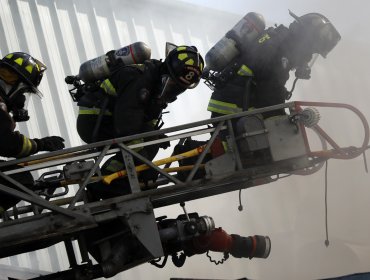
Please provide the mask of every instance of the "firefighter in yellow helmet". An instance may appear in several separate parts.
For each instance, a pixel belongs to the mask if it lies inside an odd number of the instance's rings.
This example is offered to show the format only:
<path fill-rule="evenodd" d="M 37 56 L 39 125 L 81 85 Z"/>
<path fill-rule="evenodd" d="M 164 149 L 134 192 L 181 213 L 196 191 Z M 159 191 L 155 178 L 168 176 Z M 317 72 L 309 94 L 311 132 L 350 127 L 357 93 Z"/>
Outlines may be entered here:
<path fill-rule="evenodd" d="M 79 108 L 79 115 L 77 121 L 77 130 L 82 140 L 88 143 L 122 137 L 155 130 L 161 128 L 161 117 L 163 109 L 170 103 L 175 101 L 178 95 L 189 89 L 194 88 L 199 83 L 202 73 L 204 64 L 203 59 L 195 47 L 189 46 L 174 46 L 164 61 L 153 59 L 146 60 L 143 64 L 135 64 L 118 67 L 107 79 L 102 81 L 99 88 L 83 94 L 77 104 Z M 122 180 L 115 180 L 109 187 L 98 184 L 90 185 L 90 189 L 95 188 L 94 193 L 100 198 L 104 198 L 121 195 L 128 192 L 129 188 L 122 187 Z M 124 165 L 121 153 L 106 161 L 102 168 L 104 175 L 124 169 Z M 141 155 L 150 160 L 154 158 L 160 147 L 149 146 L 138 151 Z M 139 180 L 156 180 L 157 173 L 153 174 L 149 171 L 140 173 Z M 169 143 L 164 143 L 160 148 L 165 148 Z"/>
<path fill-rule="evenodd" d="M 47 66 L 27 53 L 21 52 L 10 53 L 0 60 L 0 155 L 2 157 L 13 157 L 17 158 L 26 157 L 41 151 L 52 151 L 59 150 L 64 148 L 64 139 L 58 136 L 52 136 L 39 139 L 36 138 L 32 139 L 24 135 L 15 129 L 17 122 L 23 122 L 29 120 L 28 112 L 25 106 L 28 93 L 42 95 L 37 88 L 39 85 Z M 0 210 L 5 210 L 19 202 L 16 198 L 10 197 L 4 194 L 0 194 Z M 25 173 L 12 176 L 17 180 L 26 181 L 32 186 L 33 180 L 31 173 Z"/>

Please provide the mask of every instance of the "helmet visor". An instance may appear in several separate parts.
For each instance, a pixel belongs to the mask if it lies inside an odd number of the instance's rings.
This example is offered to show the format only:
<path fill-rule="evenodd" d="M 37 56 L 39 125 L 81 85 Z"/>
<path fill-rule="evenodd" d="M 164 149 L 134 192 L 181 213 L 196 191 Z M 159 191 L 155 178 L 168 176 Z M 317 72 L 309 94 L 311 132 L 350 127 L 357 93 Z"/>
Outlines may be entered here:
<path fill-rule="evenodd" d="M 47 69 L 46 65 L 37 59 L 33 58 L 33 60 L 34 60 L 39 71 L 39 73 L 37 77 L 35 82 L 35 86 L 38 86 L 40 83 L 43 76 L 44 71 Z M 37 89 L 36 90 L 39 92 Z"/>
<path fill-rule="evenodd" d="M 43 96 L 42 92 L 37 88 L 37 87 L 22 83 L 24 86 L 19 89 L 20 93 L 24 93 L 35 94 L 40 98 L 44 97 Z"/>
<path fill-rule="evenodd" d="M 9 94 L 8 98 L 11 103 L 15 102 L 13 101 L 19 99 L 19 96 L 25 95 L 27 93 L 29 94 L 27 95 L 36 94 L 41 98 L 42 97 L 42 93 L 35 87 L 29 86 L 29 85 L 22 82 L 17 86 L 17 88 L 10 93 Z"/>
<path fill-rule="evenodd" d="M 339 33 L 331 23 L 326 23 L 319 31 L 319 40 L 317 40 L 314 44 L 315 51 L 325 58 L 328 54 L 337 44 L 340 41 L 341 37 Z"/>

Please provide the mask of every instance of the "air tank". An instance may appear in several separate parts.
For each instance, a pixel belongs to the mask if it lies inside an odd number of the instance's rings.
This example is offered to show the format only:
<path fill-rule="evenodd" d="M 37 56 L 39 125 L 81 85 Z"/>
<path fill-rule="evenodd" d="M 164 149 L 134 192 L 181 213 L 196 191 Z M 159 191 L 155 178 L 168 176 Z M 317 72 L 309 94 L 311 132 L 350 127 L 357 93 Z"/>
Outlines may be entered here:
<path fill-rule="evenodd" d="M 262 15 L 254 12 L 250 12 L 243 17 L 232 29 L 227 32 L 225 36 L 220 39 L 206 54 L 205 57 L 206 65 L 207 69 L 215 71 L 221 71 L 241 52 L 239 51 L 247 49 L 247 44 L 256 38 L 265 28 L 265 21 Z"/>
<path fill-rule="evenodd" d="M 117 50 L 112 50 L 103 55 L 93 59 L 87 61 L 81 64 L 78 75 L 81 80 L 85 82 L 91 82 L 107 78 L 109 75 L 117 66 L 143 63 L 145 60 L 150 59 L 151 55 L 151 50 L 145 43 L 141 42 L 136 42 L 124 47 Z"/>

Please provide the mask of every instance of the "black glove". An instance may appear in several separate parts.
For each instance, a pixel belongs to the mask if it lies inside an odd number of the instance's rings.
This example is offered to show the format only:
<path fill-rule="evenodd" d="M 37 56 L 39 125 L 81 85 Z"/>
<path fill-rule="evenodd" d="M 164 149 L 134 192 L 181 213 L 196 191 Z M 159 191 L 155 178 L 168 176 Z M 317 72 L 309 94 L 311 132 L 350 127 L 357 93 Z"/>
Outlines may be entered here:
<path fill-rule="evenodd" d="M 171 146 L 170 141 L 166 141 L 166 142 L 159 143 L 158 146 L 159 148 L 166 149 Z M 165 135 L 161 135 L 157 138 L 160 139 L 164 139 L 169 137 Z"/>
<path fill-rule="evenodd" d="M 32 139 L 36 142 L 37 146 L 37 151 L 55 151 L 63 149 L 65 147 L 63 138 L 58 136 L 49 136 L 51 137 L 46 137 L 39 139 Z"/>

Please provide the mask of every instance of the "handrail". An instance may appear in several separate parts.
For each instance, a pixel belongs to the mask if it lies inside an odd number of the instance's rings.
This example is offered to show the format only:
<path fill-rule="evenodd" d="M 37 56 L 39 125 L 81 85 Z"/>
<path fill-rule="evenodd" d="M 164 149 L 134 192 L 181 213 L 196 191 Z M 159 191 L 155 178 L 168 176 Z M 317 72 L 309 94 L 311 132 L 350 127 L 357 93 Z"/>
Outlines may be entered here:
<path fill-rule="evenodd" d="M 119 152 L 122 148 L 119 143 L 127 142 L 136 139 L 162 135 L 166 133 L 172 133 L 169 138 L 147 141 L 140 144 L 135 144 L 135 148 L 153 145 L 170 140 L 175 140 L 194 135 L 207 134 L 211 133 L 216 134 L 216 124 L 220 124 L 227 121 L 229 130 L 230 128 L 231 120 L 246 116 L 254 115 L 282 108 L 289 109 L 292 113 L 297 112 L 302 109 L 301 106 L 329 107 L 342 108 L 348 109 L 354 112 L 361 120 L 364 127 L 365 133 L 364 139 L 361 147 L 351 147 L 341 148 L 324 132 L 322 128 L 317 125 L 313 127 L 318 134 L 329 143 L 334 144 L 334 149 L 325 151 L 321 151 L 315 152 L 309 151 L 308 156 L 314 158 L 311 164 L 318 164 L 318 160 L 324 161 L 329 158 L 344 159 L 351 159 L 360 155 L 368 148 L 369 136 L 369 126 L 365 117 L 359 110 L 349 104 L 318 102 L 295 101 L 287 103 L 225 116 L 196 122 L 155 131 L 114 139 L 99 142 L 40 155 L 30 157 L 22 159 L 18 159 L 0 163 L 0 170 L 4 167 L 24 165 L 24 167 L 1 172 L 6 175 L 23 172 L 30 170 L 36 170 L 64 164 L 70 162 L 78 161 L 89 158 L 97 158 L 101 156 L 104 150 L 104 155 L 108 155 Z M 89 183 L 96 180 L 102 180 L 103 176 L 93 177 L 93 172 L 89 172 L 92 173 L 80 180 L 80 192 Z M 301 173 L 305 175 L 311 174 L 319 169 L 313 167 L 310 171 Z M 55 210 L 55 208 L 46 203 L 50 210 Z M 194 175 L 196 169 L 192 169 L 189 174 Z M 192 176 L 190 176 L 188 181 L 183 183 L 189 184 Z M 213 128 L 207 127 L 211 124 L 215 124 Z M 72 205 L 80 198 L 77 196 Z M 301 174 L 297 171 L 290 174 Z M 73 181 L 61 183 L 77 183 Z M 135 152 L 130 155 L 136 157 Z M 112 144 L 115 147 L 109 149 Z M 227 128 L 222 125 L 222 129 Z M 132 149 L 132 145 L 127 147 Z M 206 128 L 198 128 L 201 127 L 207 126 Z M 163 172 L 170 171 L 165 169 Z M 185 132 L 182 130 L 191 130 Z M 197 168 L 198 163 L 194 165 Z M 30 201 L 29 197 L 26 198 Z"/>
<path fill-rule="evenodd" d="M 333 146 L 333 149 L 324 151 L 318 151 L 310 152 L 309 155 L 315 157 L 329 158 L 338 159 L 352 159 L 359 156 L 363 153 L 368 149 L 369 139 L 370 138 L 369 125 L 365 117 L 358 109 L 351 105 L 339 103 L 315 102 L 297 101 L 295 103 L 298 109 L 302 106 L 326 107 L 337 108 L 342 108 L 347 109 L 351 111 L 357 115 L 360 119 L 362 123 L 364 130 L 364 138 L 361 147 L 339 147 L 333 139 L 318 125 L 314 127 L 320 136 L 322 136 L 327 142 Z"/>

